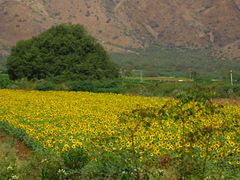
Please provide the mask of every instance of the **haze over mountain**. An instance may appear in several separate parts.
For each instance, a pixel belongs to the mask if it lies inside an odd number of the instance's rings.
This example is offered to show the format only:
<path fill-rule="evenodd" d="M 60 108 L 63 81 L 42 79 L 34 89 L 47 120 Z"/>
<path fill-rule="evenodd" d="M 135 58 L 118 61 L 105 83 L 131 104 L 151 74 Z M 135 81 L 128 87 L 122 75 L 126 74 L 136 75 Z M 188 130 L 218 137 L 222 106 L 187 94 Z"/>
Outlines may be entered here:
<path fill-rule="evenodd" d="M 64 23 L 77 23 L 81 24 L 106 47 L 109 52 L 128 52 L 135 48 L 144 48 L 153 43 L 170 46 L 183 46 L 191 48 L 213 47 L 218 55 L 236 58 L 240 58 L 240 0 L 0 0 L 0 54 L 8 54 L 9 47 L 15 44 L 18 40 L 30 38 L 45 30 L 55 24 Z"/>

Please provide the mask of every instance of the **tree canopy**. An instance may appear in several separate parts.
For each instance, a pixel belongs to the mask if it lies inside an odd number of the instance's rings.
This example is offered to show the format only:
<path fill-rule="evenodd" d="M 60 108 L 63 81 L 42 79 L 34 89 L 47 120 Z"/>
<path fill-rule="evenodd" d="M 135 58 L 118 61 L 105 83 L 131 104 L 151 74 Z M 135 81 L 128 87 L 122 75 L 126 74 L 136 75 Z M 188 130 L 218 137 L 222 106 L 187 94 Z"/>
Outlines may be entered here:
<path fill-rule="evenodd" d="M 87 32 L 81 25 L 68 25 L 62 24 L 53 27 L 48 30 L 29 40 L 25 40 L 17 42 L 16 46 L 11 49 L 11 53 L 7 60 L 7 69 L 10 79 L 15 80 L 25 78 L 29 80 L 36 79 L 44 79 L 54 77 L 59 77 L 63 79 L 70 80 L 102 79 L 103 78 L 114 78 L 118 76 L 118 72 L 117 68 L 110 59 L 107 53 L 101 45 L 91 36 Z"/>

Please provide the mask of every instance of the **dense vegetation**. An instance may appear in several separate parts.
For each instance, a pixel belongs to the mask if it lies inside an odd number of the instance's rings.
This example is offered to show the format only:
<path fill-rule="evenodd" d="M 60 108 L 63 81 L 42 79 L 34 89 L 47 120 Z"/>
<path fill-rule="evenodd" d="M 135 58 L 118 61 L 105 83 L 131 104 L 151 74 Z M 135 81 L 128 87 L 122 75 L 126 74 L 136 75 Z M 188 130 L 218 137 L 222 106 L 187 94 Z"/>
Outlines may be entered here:
<path fill-rule="evenodd" d="M 144 77 L 142 82 L 139 78 L 121 78 L 110 80 L 111 79 L 93 80 L 64 81 L 64 82 L 49 80 L 41 80 L 33 81 L 21 80 L 13 81 L 9 79 L 8 75 L 0 74 L 0 88 L 13 89 L 36 90 L 40 90 L 44 91 L 49 90 L 77 91 L 100 92 L 107 92 L 127 94 L 140 95 L 144 96 L 173 97 L 185 96 L 194 94 L 196 95 L 205 97 L 209 99 L 212 98 L 235 98 L 240 97 L 240 84 L 236 81 L 232 86 L 229 81 L 221 81 L 217 82 L 205 81 L 186 81 L 181 82 L 178 78 L 161 78 L 164 80 L 146 80 Z"/>
<path fill-rule="evenodd" d="M 205 49 L 188 49 L 180 47 L 167 47 L 153 45 L 144 50 L 132 50 L 136 53 L 127 53 L 123 54 L 119 53 L 111 54 L 111 58 L 121 68 L 120 73 L 123 79 L 101 79 L 99 68 L 96 72 L 93 68 L 97 65 L 94 60 L 105 67 L 106 63 L 98 59 L 98 57 L 92 61 L 81 62 L 80 64 L 70 67 L 69 70 L 77 70 L 72 74 L 60 69 L 68 66 L 71 62 L 73 55 L 70 51 L 62 63 L 56 58 L 51 64 L 58 67 L 54 69 L 49 67 L 51 63 L 46 59 L 47 63 L 43 64 L 48 71 L 59 71 L 55 77 L 50 76 L 45 79 L 29 81 L 31 73 L 36 74 L 32 70 L 28 75 L 27 79 L 23 79 L 12 81 L 8 77 L 7 75 L 0 75 L 0 88 L 23 89 L 52 90 L 66 90 L 81 91 L 104 92 L 127 93 L 151 96 L 176 96 L 176 94 L 186 94 L 199 91 L 204 92 L 212 97 L 237 97 L 240 93 L 240 68 L 238 59 L 233 60 L 229 59 L 219 59 L 215 57 L 211 48 Z M 104 77 L 116 77 L 118 73 L 114 65 L 110 63 L 108 68 L 101 72 L 112 74 Z M 6 61 L 6 57 L 0 58 L 0 73 L 6 73 L 7 70 L 5 66 Z M 230 83 L 230 70 L 233 70 L 233 87 Z M 49 37 L 46 32 L 41 35 L 48 43 Z M 63 55 L 59 51 L 58 57 L 63 60 Z M 142 83 L 140 79 L 140 72 L 144 78 Z M 53 46 L 61 49 L 58 45 L 52 42 Z M 151 79 L 145 79 L 145 77 L 154 77 Z M 50 31 L 57 31 L 55 27 Z M 77 72 L 85 69 L 82 73 Z M 184 80 L 184 82 L 179 82 L 179 80 Z M 110 62 L 107 56 L 107 62 Z M 59 37 L 60 40 L 65 38 Z M 48 57 L 43 54 L 43 57 Z M 155 79 L 160 76 L 157 80 Z M 50 57 L 52 57 L 50 52 Z"/>
<path fill-rule="evenodd" d="M 0 54 L 0 74 L 4 74 L 7 73 L 6 65 L 7 57 L 8 56 L 1 56 Z"/>
<path fill-rule="evenodd" d="M 56 78 L 66 80 L 79 80 L 93 79 L 114 78 L 118 76 L 118 71 L 115 65 L 110 60 L 107 53 L 101 45 L 92 37 L 88 34 L 82 26 L 78 25 L 68 25 L 60 24 L 62 25 L 55 26 L 37 36 L 32 38 L 33 39 L 18 42 L 15 47 L 12 48 L 11 53 L 7 60 L 7 68 L 10 79 L 15 80 L 25 78 L 29 80 L 37 79 Z"/>
<path fill-rule="evenodd" d="M 126 71 L 126 74 L 129 74 L 129 70 L 143 70 L 143 76 L 164 76 L 187 77 L 191 77 L 197 79 L 205 79 L 209 80 L 214 78 L 215 79 L 229 79 L 229 71 L 233 69 L 235 80 L 240 81 L 240 59 L 220 59 L 215 56 L 213 51 L 210 47 L 205 49 L 190 49 L 182 47 L 169 47 L 163 46 L 153 45 L 143 50 L 135 50 L 131 53 L 115 53 L 111 55 L 113 60 L 118 63 L 121 68 Z"/>

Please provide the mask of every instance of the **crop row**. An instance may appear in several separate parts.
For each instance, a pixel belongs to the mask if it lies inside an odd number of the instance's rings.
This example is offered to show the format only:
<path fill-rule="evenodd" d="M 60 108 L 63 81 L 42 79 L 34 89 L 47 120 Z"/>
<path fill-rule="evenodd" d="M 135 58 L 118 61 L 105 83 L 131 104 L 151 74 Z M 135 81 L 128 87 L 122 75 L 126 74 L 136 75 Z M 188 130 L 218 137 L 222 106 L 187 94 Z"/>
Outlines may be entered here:
<path fill-rule="evenodd" d="M 221 106 L 210 103 L 193 101 L 186 103 L 172 99 L 164 99 L 114 94 L 108 94 L 81 92 L 52 92 L 0 90 L 0 122 L 10 125 L 13 129 L 20 129 L 24 131 L 26 135 L 44 148 L 53 150 L 56 154 L 60 154 L 73 148 L 80 147 L 86 150 L 90 156 L 100 151 L 114 152 L 117 151 L 134 151 L 139 158 L 155 157 L 165 154 L 169 154 L 173 156 L 178 156 L 183 152 L 194 152 L 193 155 L 197 157 L 205 157 L 209 159 L 223 159 L 227 161 L 231 164 L 235 163 L 240 164 L 239 158 L 240 150 L 239 146 L 240 140 L 239 129 L 240 107 L 236 106 Z"/>

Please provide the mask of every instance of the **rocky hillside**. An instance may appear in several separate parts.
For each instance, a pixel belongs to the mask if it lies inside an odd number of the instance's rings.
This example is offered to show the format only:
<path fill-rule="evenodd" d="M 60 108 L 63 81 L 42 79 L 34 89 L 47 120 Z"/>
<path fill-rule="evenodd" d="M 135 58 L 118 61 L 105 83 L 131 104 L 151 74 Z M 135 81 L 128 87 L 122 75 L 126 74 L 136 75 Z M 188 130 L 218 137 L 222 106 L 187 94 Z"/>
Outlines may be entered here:
<path fill-rule="evenodd" d="M 119 0 L 55 0 L 0 0 L 0 50 L 1 54 L 6 54 L 9 47 L 15 44 L 17 40 L 29 38 L 37 34 L 55 24 L 62 23 L 79 23 L 84 25 L 90 33 L 94 36 L 111 52 L 120 52 L 129 51 L 134 48 L 142 48 L 146 47 L 151 43 L 156 43 L 171 46 L 186 46 L 191 48 L 211 46 L 215 48 L 218 55 L 231 57 L 240 58 L 240 0 L 183 0 Z"/>

